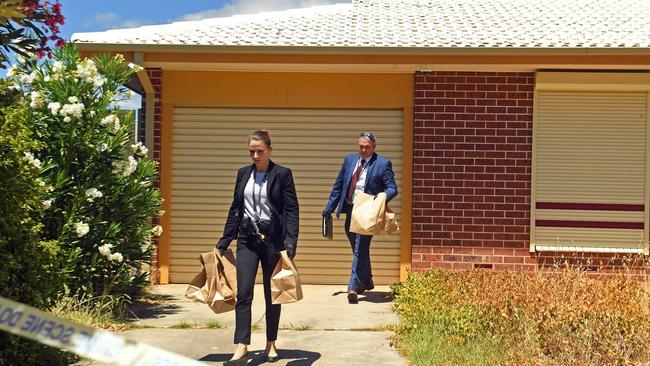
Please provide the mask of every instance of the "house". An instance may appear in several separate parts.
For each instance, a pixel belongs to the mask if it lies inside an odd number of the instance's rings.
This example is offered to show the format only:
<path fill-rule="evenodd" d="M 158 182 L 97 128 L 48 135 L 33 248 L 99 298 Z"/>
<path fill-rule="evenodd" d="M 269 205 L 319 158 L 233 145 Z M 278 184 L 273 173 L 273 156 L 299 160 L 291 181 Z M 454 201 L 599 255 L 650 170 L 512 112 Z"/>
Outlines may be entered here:
<path fill-rule="evenodd" d="M 370 130 L 378 137 L 377 151 L 393 160 L 400 193 L 392 205 L 401 223 L 400 235 L 375 238 L 371 248 L 376 283 L 391 283 L 404 278 L 408 270 L 433 268 L 533 270 L 571 255 L 591 258 L 590 269 L 603 274 L 622 264 L 621 256 L 648 254 L 649 198 L 648 105 L 650 101 L 650 2 L 643 0 L 355 0 L 351 3 L 72 35 L 72 40 L 83 53 L 118 52 L 147 69 L 139 74 L 146 115 L 143 131 L 154 158 L 160 162 L 160 185 L 167 214 L 161 218 L 165 231 L 159 242 L 157 263 L 161 283 L 188 281 L 194 272 L 198 254 L 213 247 L 222 230 L 238 167 L 250 163 L 245 146 L 248 132 L 265 127 L 273 137 L 273 159 L 293 169 L 301 207 L 301 229 L 297 261 L 306 283 L 347 283 L 351 252 L 341 227 L 336 227 L 334 242 L 320 237 L 320 214 L 345 153 L 353 152 L 359 131 Z"/>

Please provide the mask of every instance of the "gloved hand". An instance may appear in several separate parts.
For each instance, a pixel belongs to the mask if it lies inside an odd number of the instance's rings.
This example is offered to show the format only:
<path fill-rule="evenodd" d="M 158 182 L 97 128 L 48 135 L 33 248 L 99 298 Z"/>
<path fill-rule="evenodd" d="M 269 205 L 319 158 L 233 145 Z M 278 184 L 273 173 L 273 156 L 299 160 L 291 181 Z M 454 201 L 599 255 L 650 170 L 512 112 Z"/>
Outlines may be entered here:
<path fill-rule="evenodd" d="M 296 248 L 292 246 L 287 246 L 286 248 L 287 254 L 291 260 L 292 259 L 295 257 L 296 253 Z"/>
<path fill-rule="evenodd" d="M 325 216 L 323 217 L 331 215 L 332 211 L 328 210 L 329 209 L 324 209 L 322 212 L 322 216 Z"/>
<path fill-rule="evenodd" d="M 216 246 L 216 248 L 220 253 L 222 256 L 227 249 L 228 249 L 229 243 L 226 243 L 225 241 L 221 241 L 223 242 L 219 242 Z"/>

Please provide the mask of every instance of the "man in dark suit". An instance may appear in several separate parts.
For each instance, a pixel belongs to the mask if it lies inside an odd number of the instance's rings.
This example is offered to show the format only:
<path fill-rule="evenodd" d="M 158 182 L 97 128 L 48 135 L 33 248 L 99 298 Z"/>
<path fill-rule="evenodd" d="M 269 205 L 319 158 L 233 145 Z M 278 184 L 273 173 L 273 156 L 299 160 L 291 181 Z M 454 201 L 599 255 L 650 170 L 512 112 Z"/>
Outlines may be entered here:
<path fill-rule="evenodd" d="M 369 248 L 372 236 L 353 233 L 349 232 L 354 193 L 359 191 L 376 196 L 379 192 L 386 192 L 388 202 L 398 194 L 391 161 L 375 153 L 376 143 L 375 135 L 368 132 L 363 132 L 359 135 L 358 142 L 359 151 L 345 157 L 342 166 L 334 184 L 326 206 L 323 212 L 323 216 L 328 216 L 338 207 L 336 214 L 338 219 L 342 211 L 346 213 L 345 231 L 348 238 L 354 255 L 352 265 L 350 280 L 348 286 L 348 301 L 353 304 L 358 302 L 358 294 L 375 287 L 372 278 Z"/>

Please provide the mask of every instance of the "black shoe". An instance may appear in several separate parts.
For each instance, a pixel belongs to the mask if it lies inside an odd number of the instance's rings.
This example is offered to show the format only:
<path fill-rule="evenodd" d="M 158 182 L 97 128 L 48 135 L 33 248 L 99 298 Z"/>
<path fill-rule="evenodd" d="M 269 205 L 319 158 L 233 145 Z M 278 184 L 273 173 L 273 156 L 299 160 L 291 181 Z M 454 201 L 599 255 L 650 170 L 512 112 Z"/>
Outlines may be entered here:
<path fill-rule="evenodd" d="M 276 356 L 267 356 L 267 362 L 271 363 L 275 362 L 279 360 L 279 355 L 274 355 Z"/>
<path fill-rule="evenodd" d="M 357 304 L 358 302 L 358 296 L 356 292 L 354 291 L 349 291 L 347 295 L 348 301 L 351 304 Z"/>
<path fill-rule="evenodd" d="M 246 366 L 250 358 L 249 354 L 247 353 L 240 358 L 236 360 L 228 360 L 223 363 L 223 366 Z"/>

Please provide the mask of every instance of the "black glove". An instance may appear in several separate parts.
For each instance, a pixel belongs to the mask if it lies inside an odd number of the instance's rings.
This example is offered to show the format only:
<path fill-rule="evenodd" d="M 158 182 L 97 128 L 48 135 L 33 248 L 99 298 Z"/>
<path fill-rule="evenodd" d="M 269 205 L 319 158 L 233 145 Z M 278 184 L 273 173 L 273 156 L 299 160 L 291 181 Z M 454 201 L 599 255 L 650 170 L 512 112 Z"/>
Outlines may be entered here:
<path fill-rule="evenodd" d="M 323 217 L 331 215 L 332 211 L 328 210 L 329 209 L 324 209 L 322 212 L 322 216 L 325 216 Z"/>
<path fill-rule="evenodd" d="M 222 256 L 227 249 L 228 249 L 229 243 L 224 242 L 226 241 L 220 241 L 216 246 L 216 248 L 220 253 Z"/>
<path fill-rule="evenodd" d="M 287 246 L 286 248 L 287 254 L 291 260 L 292 259 L 295 257 L 296 252 L 296 248 L 293 246 Z"/>

